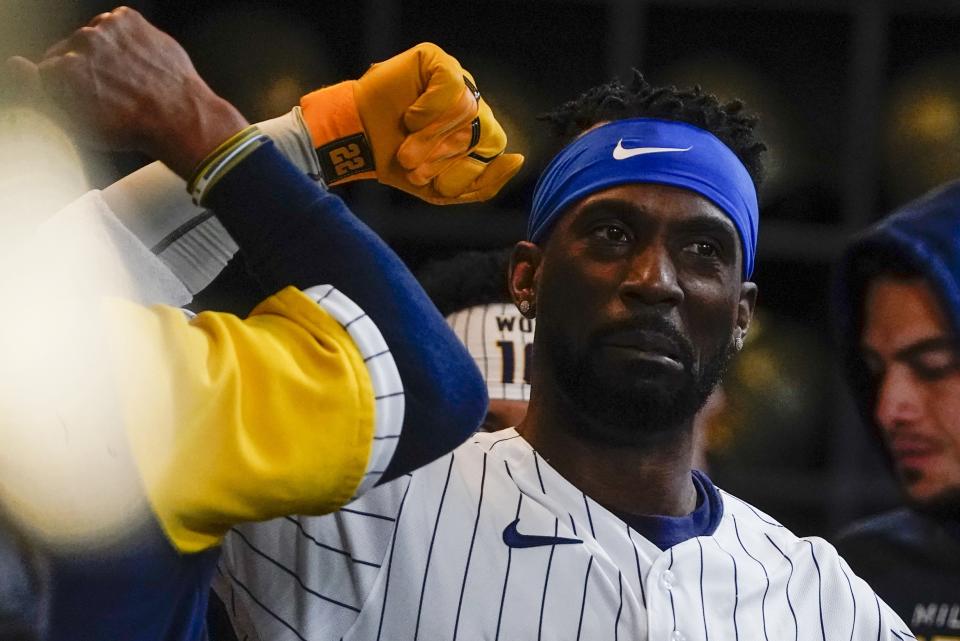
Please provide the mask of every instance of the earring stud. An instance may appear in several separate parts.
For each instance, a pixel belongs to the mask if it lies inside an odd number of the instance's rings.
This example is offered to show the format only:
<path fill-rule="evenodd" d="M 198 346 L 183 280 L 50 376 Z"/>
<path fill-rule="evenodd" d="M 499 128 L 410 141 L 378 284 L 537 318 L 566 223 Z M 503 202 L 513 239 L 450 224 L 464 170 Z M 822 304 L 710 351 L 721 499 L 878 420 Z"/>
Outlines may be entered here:
<path fill-rule="evenodd" d="M 522 300 L 519 304 L 519 311 L 525 315 L 529 313 L 531 308 L 531 303 L 527 300 Z"/>

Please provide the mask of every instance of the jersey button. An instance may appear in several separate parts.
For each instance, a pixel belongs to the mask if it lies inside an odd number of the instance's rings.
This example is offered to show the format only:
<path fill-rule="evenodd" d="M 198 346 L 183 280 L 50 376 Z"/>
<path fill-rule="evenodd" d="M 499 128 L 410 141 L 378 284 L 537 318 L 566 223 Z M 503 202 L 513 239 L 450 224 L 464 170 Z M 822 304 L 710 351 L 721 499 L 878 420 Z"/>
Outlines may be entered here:
<path fill-rule="evenodd" d="M 671 641 L 686 641 L 686 638 L 684 634 L 678 630 L 674 630 L 671 635 Z"/>
<path fill-rule="evenodd" d="M 661 574 L 660 579 L 660 583 L 662 588 L 667 591 L 671 590 L 675 582 L 675 576 L 673 572 L 668 569 Z"/>

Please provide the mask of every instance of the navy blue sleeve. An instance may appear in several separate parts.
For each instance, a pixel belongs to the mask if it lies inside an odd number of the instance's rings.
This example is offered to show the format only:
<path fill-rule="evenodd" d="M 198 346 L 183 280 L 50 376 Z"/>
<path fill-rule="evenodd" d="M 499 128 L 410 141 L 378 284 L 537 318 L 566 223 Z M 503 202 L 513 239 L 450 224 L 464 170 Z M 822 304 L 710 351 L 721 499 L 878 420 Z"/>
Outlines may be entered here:
<path fill-rule="evenodd" d="M 156 522 L 150 521 L 119 545 L 99 550 L 78 550 L 62 555 L 50 554 L 48 565 L 50 591 L 45 641 L 101 641 L 107 639 L 123 639 L 129 641 L 198 641 L 206 638 L 206 615 L 210 583 L 220 554 L 220 547 L 193 554 L 180 554 L 173 548 Z"/>
<path fill-rule="evenodd" d="M 227 263 L 223 270 L 203 289 L 196 293 L 193 299 L 186 307 L 196 313 L 208 310 L 227 312 L 244 318 L 261 302 L 273 292 L 262 291 L 260 282 L 255 279 L 247 267 L 246 259 L 242 251 L 238 251 Z"/>
<path fill-rule="evenodd" d="M 227 173 L 207 194 L 204 204 L 212 209 L 243 251 L 250 271 L 269 293 L 290 285 L 303 289 L 320 284 L 333 284 L 361 307 L 374 321 L 390 347 L 405 388 L 405 413 L 402 436 L 382 482 L 401 476 L 445 454 L 464 441 L 482 421 L 487 405 L 486 387 L 470 356 L 397 255 L 371 230 L 356 218 L 340 198 L 326 191 L 294 167 L 269 143 L 258 149 Z"/>

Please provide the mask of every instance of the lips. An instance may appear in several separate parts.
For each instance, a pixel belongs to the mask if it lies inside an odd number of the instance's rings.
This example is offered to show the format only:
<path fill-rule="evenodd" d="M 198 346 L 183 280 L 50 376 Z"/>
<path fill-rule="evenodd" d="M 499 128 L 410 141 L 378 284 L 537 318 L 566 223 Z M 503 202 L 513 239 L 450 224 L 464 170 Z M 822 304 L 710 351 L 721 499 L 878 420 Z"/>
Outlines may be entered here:
<path fill-rule="evenodd" d="M 898 434 L 889 439 L 888 446 L 891 454 L 898 464 L 903 467 L 914 468 L 922 466 L 927 460 L 939 453 L 940 447 L 936 440 L 918 434 Z"/>
<path fill-rule="evenodd" d="M 605 347 L 626 352 L 635 358 L 652 363 L 662 365 L 670 369 L 681 371 L 684 369 L 682 351 L 671 338 L 657 332 L 638 330 L 621 332 L 607 336 L 603 342 Z"/>

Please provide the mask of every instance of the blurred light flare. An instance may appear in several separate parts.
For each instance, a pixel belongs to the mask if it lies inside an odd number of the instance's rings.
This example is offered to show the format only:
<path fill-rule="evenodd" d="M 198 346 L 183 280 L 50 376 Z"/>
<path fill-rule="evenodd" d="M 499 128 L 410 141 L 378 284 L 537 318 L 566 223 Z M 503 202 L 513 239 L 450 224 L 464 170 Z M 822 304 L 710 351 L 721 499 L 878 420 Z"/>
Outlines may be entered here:
<path fill-rule="evenodd" d="M 946 137 L 955 137 L 960 129 L 960 104 L 953 96 L 931 93 L 916 98 L 912 103 L 901 106 L 902 110 L 898 118 L 912 134 L 928 141 L 936 141 Z"/>
<path fill-rule="evenodd" d="M 256 110 L 260 114 L 282 114 L 288 111 L 295 105 L 299 104 L 299 98 L 311 90 L 302 79 L 291 76 L 281 76 L 268 83 L 258 96 Z"/>
<path fill-rule="evenodd" d="M 924 60 L 894 80 L 887 95 L 884 128 L 884 184 L 895 204 L 911 199 L 942 183 L 953 180 L 960 174 L 960 81 L 955 72 L 960 64 L 960 56 L 949 55 Z"/>
<path fill-rule="evenodd" d="M 43 225 L 57 209 L 87 190 L 79 159 L 67 136 L 41 114 L 23 109 L 0 111 L 0 216 L 4 233 L 0 237 L 0 298 L 5 304 L 0 320 L 0 508 L 10 520 L 36 540 L 53 546 L 102 545 L 116 542 L 140 522 L 146 512 L 143 491 L 129 453 L 117 387 L 107 363 L 112 345 L 101 321 L 103 295 L 135 295 L 134 288 L 103 229 L 96 228 L 95 219 L 72 211 L 63 224 Z"/>

